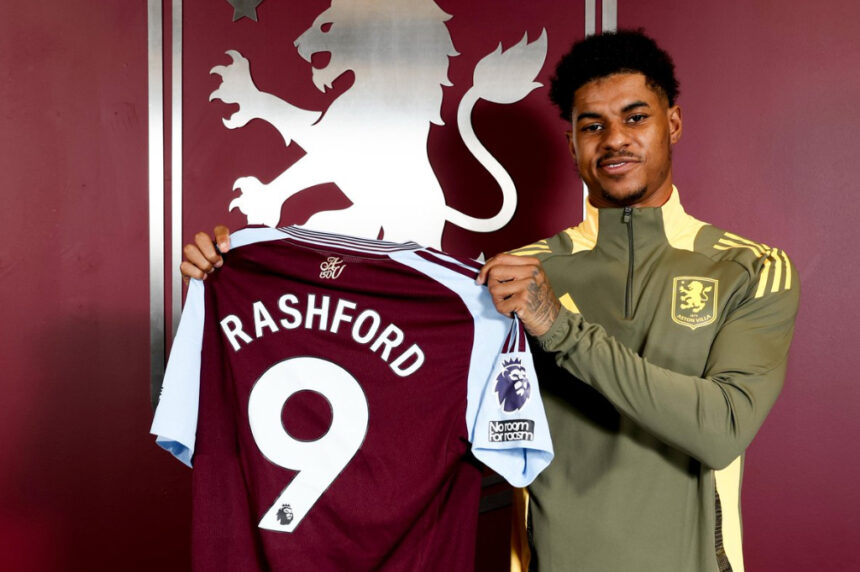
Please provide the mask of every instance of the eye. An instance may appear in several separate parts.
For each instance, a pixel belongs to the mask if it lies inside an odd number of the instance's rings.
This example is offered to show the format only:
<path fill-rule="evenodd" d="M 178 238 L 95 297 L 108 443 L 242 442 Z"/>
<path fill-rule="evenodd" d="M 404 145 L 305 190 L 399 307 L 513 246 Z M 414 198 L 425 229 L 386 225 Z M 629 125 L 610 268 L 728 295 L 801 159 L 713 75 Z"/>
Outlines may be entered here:
<path fill-rule="evenodd" d="M 591 123 L 587 124 L 580 128 L 581 131 L 587 133 L 593 133 L 598 132 L 603 130 L 603 125 L 599 123 Z"/>
<path fill-rule="evenodd" d="M 639 123 L 643 121 L 648 118 L 647 114 L 640 113 L 636 113 L 628 117 L 627 122 L 630 123 Z"/>
<path fill-rule="evenodd" d="M 320 26 L 320 30 L 324 33 L 328 33 L 331 29 L 333 24 L 332 22 L 326 22 Z"/>

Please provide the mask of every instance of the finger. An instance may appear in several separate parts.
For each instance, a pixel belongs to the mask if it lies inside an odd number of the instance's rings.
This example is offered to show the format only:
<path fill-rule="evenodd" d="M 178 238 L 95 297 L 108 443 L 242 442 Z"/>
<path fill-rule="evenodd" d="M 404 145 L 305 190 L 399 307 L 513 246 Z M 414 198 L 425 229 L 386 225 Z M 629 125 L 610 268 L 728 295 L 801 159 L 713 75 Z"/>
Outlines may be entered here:
<path fill-rule="evenodd" d="M 540 263 L 539 259 L 529 256 L 518 256 L 505 253 L 501 253 L 493 257 L 499 263 L 512 266 L 533 265 L 539 265 Z"/>
<path fill-rule="evenodd" d="M 534 282 L 528 281 L 529 287 L 525 289 L 507 284 L 499 285 L 491 289 L 493 303 L 498 312 L 511 317 L 514 312 L 518 315 L 527 332 L 533 335 L 542 335 L 550 329 L 560 310 L 560 305 L 551 290 L 542 288 L 532 289 Z"/>
<path fill-rule="evenodd" d="M 495 299 L 503 300 L 522 293 L 528 293 L 530 286 L 535 282 L 530 279 L 520 279 L 518 280 L 514 280 L 502 282 L 497 282 L 490 285 L 489 289 L 491 296 Z"/>
<path fill-rule="evenodd" d="M 494 293 L 492 300 L 493 304 L 499 312 L 509 316 L 515 311 L 521 318 L 525 320 L 530 316 L 533 305 L 529 293 L 523 290 L 515 290 L 508 293 Z"/>
<path fill-rule="evenodd" d="M 501 253 L 489 259 L 481 269 L 475 283 L 480 284 L 486 283 L 489 275 L 501 268 L 505 268 L 535 266 L 540 266 L 538 258 L 522 256 L 516 256 L 504 253 Z"/>
<path fill-rule="evenodd" d="M 194 237 L 194 241 L 197 248 L 202 255 L 208 262 L 216 267 L 220 267 L 223 263 L 223 259 L 216 249 L 211 237 L 206 232 L 198 232 Z M 194 263 L 197 262 L 189 257 L 189 260 Z"/>
<path fill-rule="evenodd" d="M 214 229 L 215 244 L 217 245 L 222 254 L 228 252 L 230 248 L 230 232 L 227 226 L 223 225 L 217 225 Z"/>
<path fill-rule="evenodd" d="M 215 268 L 212 262 L 202 253 L 197 245 L 193 244 L 186 244 L 183 248 L 183 253 L 185 257 L 185 261 L 199 270 L 204 274 L 212 272 Z M 188 274 L 192 277 L 197 278 L 198 276 Z"/>
<path fill-rule="evenodd" d="M 180 271 L 187 285 L 188 279 L 193 278 L 203 280 L 206 278 L 206 273 L 202 270 L 190 262 L 184 260 L 180 265 Z"/>
<path fill-rule="evenodd" d="M 512 281 L 531 279 L 536 281 L 540 274 L 540 267 L 536 266 L 497 266 L 490 270 L 487 280 L 488 285 L 499 283 L 506 283 Z"/>
<path fill-rule="evenodd" d="M 519 295 L 513 295 L 511 297 L 493 300 L 494 306 L 498 312 L 509 317 L 516 313 L 522 317 L 525 313 L 524 311 L 527 306 L 525 298 Z"/>
<path fill-rule="evenodd" d="M 478 275 L 475 281 L 477 285 L 483 285 L 486 281 L 488 275 L 490 271 L 494 265 L 495 257 L 492 257 L 486 261 L 480 270 Z"/>

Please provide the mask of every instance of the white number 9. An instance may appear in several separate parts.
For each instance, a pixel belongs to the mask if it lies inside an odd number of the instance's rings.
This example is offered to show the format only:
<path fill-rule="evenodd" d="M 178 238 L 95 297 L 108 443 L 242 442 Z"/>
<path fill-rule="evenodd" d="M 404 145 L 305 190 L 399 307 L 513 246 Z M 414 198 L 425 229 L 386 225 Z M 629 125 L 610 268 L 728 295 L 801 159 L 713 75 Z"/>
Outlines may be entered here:
<path fill-rule="evenodd" d="M 256 383 L 250 394 L 248 408 L 251 431 L 260 451 L 272 463 L 285 468 L 299 471 L 262 518 L 258 527 L 274 531 L 291 532 L 295 529 L 315 503 L 349 462 L 362 444 L 367 431 L 368 415 L 367 400 L 359 384 L 351 374 L 337 364 L 313 357 L 297 357 L 280 362 L 265 372 Z M 288 434 L 282 422 L 282 410 L 289 397 L 302 390 L 315 391 L 328 400 L 332 411 L 332 421 L 327 433 L 315 441 L 299 441 Z"/>

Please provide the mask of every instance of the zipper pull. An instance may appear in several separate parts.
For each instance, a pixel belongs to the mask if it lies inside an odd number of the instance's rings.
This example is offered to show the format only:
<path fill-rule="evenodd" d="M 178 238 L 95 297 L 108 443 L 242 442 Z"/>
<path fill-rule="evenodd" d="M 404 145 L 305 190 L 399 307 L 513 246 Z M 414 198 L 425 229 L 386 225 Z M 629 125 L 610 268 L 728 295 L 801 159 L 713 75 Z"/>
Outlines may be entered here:
<path fill-rule="evenodd" d="M 628 206 L 623 208 L 623 214 L 623 219 L 622 219 L 625 224 L 629 224 L 632 216 L 632 207 Z"/>

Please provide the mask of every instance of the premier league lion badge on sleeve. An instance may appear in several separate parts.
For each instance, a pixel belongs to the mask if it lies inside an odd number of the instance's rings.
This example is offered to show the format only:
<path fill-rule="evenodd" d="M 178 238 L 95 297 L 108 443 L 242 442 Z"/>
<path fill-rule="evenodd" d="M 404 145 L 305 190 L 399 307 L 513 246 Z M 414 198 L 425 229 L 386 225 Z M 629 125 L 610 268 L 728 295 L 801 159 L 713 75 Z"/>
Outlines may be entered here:
<path fill-rule="evenodd" d="M 523 408 L 530 398 L 531 392 L 531 385 L 527 369 L 523 366 L 520 357 L 502 361 L 502 371 L 495 378 L 495 391 L 498 397 L 500 407 L 506 412 L 515 412 Z"/>

